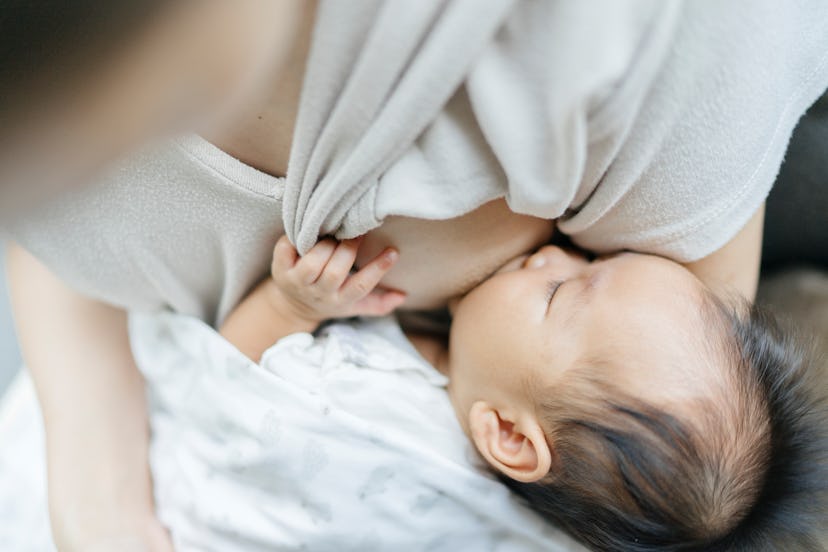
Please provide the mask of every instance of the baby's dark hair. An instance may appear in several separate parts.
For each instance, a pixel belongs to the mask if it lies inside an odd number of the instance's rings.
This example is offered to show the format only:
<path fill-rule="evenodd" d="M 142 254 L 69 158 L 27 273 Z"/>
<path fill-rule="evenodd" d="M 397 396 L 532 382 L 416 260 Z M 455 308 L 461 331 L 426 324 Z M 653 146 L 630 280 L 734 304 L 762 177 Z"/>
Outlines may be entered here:
<path fill-rule="evenodd" d="M 522 483 L 504 477 L 505 482 L 548 520 L 595 550 L 629 551 L 728 550 L 822 550 L 817 532 L 825 529 L 828 488 L 828 419 L 817 360 L 780 328 L 770 314 L 757 307 L 733 308 L 711 296 L 705 297 L 706 341 L 724 362 L 725 386 L 694 407 L 703 414 L 696 420 L 686 420 L 628 396 L 596 378 L 581 374 L 568 391 L 549 393 L 538 404 L 556 460 L 549 475 L 536 483 Z"/>

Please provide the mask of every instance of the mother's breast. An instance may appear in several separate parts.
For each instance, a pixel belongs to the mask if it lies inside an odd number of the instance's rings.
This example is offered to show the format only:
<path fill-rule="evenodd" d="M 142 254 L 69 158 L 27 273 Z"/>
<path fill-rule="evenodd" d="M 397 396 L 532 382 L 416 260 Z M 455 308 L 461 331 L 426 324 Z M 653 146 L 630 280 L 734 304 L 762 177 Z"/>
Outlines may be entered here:
<path fill-rule="evenodd" d="M 445 220 L 427 220 L 404 217 L 387 217 L 381 227 L 368 233 L 357 260 L 358 265 L 365 263 L 387 246 L 394 246 L 401 252 L 399 261 L 383 280 L 382 285 L 404 291 L 408 296 L 405 307 L 415 309 L 437 308 L 445 305 L 448 299 L 466 292 L 486 278 L 508 260 L 546 243 L 554 232 L 555 222 L 512 212 L 504 199 L 489 202 L 462 216 Z"/>

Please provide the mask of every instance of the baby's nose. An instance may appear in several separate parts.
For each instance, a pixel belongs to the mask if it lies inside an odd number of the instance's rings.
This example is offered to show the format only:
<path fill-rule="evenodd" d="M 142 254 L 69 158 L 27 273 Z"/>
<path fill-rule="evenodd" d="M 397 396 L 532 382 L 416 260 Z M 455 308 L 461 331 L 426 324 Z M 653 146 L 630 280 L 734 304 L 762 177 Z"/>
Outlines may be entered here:
<path fill-rule="evenodd" d="M 561 263 L 567 263 L 586 264 L 587 260 L 583 255 L 570 251 L 564 249 L 558 246 L 549 245 L 541 248 L 529 257 L 526 261 L 525 266 L 529 268 L 539 268 L 548 264 Z"/>

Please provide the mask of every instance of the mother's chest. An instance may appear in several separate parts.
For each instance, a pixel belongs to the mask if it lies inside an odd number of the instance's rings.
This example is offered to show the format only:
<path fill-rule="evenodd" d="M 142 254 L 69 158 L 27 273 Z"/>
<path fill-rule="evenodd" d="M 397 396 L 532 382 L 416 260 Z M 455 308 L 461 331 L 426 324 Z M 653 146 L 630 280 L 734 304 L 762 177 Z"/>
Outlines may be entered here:
<path fill-rule="evenodd" d="M 168 145 L 137 155 L 105 177 L 101 183 L 47 204 L 11 228 L 12 237 L 38 257 L 65 282 L 87 295 L 127 308 L 147 310 L 167 307 L 213 322 L 223 317 L 251 285 L 268 270 L 272 245 L 283 232 L 281 209 L 282 180 L 267 176 L 228 157 L 202 141 Z"/>

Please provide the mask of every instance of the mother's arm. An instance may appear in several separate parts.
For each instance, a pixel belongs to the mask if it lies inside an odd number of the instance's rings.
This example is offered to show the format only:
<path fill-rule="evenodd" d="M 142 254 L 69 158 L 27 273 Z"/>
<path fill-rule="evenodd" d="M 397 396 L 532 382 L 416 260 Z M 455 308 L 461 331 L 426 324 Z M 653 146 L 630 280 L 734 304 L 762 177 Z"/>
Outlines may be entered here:
<path fill-rule="evenodd" d="M 697 261 L 684 265 L 720 296 L 737 292 L 751 302 L 755 299 L 759 275 L 764 217 L 764 203 L 737 235 L 717 251 Z"/>
<path fill-rule="evenodd" d="M 86 298 L 71 290 L 38 261 L 20 247 L 12 246 L 8 252 L 8 269 L 13 308 L 22 351 L 39 398 L 46 430 L 50 514 L 56 543 L 61 550 L 172 550 L 169 539 L 154 513 L 148 458 L 148 426 L 143 381 L 130 352 L 125 312 Z"/>

